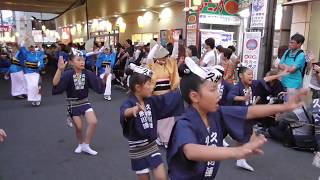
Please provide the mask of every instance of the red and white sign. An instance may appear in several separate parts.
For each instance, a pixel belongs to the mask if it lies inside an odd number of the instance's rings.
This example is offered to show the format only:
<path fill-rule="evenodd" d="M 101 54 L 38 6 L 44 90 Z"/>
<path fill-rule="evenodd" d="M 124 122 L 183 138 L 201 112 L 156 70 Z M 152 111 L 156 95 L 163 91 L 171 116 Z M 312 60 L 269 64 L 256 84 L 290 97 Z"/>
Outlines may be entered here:
<path fill-rule="evenodd" d="M 10 32 L 12 28 L 12 26 L 6 25 L 0 25 L 0 32 Z"/>
<path fill-rule="evenodd" d="M 242 61 L 242 65 L 252 69 L 254 74 L 254 78 L 257 79 L 257 74 L 259 59 L 261 35 L 261 32 L 245 32 L 244 37 L 243 57 Z"/>

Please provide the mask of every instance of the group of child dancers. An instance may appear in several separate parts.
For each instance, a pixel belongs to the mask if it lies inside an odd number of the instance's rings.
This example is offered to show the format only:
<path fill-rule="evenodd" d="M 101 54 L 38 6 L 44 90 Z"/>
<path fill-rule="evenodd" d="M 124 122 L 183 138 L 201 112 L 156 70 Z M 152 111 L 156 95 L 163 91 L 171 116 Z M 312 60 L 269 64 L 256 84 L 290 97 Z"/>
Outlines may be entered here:
<path fill-rule="evenodd" d="M 46 54 L 42 49 L 32 45 L 28 46 L 23 43 L 21 43 L 13 57 L 4 56 L 9 62 L 7 66 L 0 69 L 6 69 L 5 75 L 10 74 L 11 84 L 11 96 L 21 99 L 27 98 L 28 101 L 34 106 L 40 106 L 42 98 L 41 91 L 41 73 L 46 66 Z M 108 72 L 107 80 L 104 89 L 104 99 L 111 101 L 111 84 L 112 78 L 111 69 L 115 62 L 115 53 L 111 52 L 111 47 L 101 47 L 100 49 L 92 52 L 88 52 L 84 50 L 79 52 L 83 54 L 83 57 L 87 59 L 93 55 L 97 55 L 95 75 L 103 79 L 105 72 Z M 57 59 L 60 60 L 61 59 L 65 62 L 69 62 L 69 54 L 65 54 L 61 51 L 57 53 Z M 70 69 L 72 65 L 70 62 L 66 69 Z"/>
<path fill-rule="evenodd" d="M 261 100 L 272 94 L 274 81 L 287 74 L 287 69 L 259 80 L 253 80 L 253 73 L 251 69 L 242 66 L 238 71 L 239 81 L 236 85 L 230 84 L 224 80 L 224 69 L 220 65 L 201 67 L 191 58 L 186 56 L 183 64 L 177 67 L 176 53 L 171 53 L 158 43 L 153 42 L 145 64 L 140 66 L 133 63 L 129 64 L 126 70 L 130 92 L 129 97 L 120 107 L 120 121 L 123 131 L 123 136 L 128 140 L 129 150 L 129 156 L 133 170 L 141 180 L 148 179 L 153 175 L 155 179 L 170 179 L 174 180 L 189 179 L 214 179 L 217 173 L 220 160 L 232 159 L 241 160 L 239 166 L 247 165 L 244 159 L 250 155 L 263 153 L 261 147 L 267 140 L 261 135 L 255 135 L 252 130 L 254 120 L 279 113 L 290 111 L 302 105 L 302 98 L 306 95 L 306 91 L 302 90 L 285 104 L 269 105 L 256 105 Z M 72 68 L 66 70 L 67 64 L 63 58 L 59 59 L 58 68 L 53 80 L 53 94 L 60 94 L 66 91 L 68 102 L 68 111 L 73 120 L 75 126 L 77 139 L 79 143 L 73 152 L 78 153 L 85 152 L 96 156 L 97 152 L 90 147 L 97 123 L 97 119 L 88 99 L 88 93 L 90 88 L 99 94 L 106 93 L 106 85 L 111 75 L 110 68 L 101 69 L 98 76 L 94 73 L 85 69 L 85 60 L 86 54 L 74 48 L 69 61 Z M 166 171 L 157 143 L 158 136 L 164 137 L 161 141 L 166 144 L 168 171 Z M 238 142 L 238 147 L 223 147 L 223 139 L 228 135 Z M 82 117 L 84 117 L 89 125 L 85 137 L 83 133 L 83 126 Z"/>

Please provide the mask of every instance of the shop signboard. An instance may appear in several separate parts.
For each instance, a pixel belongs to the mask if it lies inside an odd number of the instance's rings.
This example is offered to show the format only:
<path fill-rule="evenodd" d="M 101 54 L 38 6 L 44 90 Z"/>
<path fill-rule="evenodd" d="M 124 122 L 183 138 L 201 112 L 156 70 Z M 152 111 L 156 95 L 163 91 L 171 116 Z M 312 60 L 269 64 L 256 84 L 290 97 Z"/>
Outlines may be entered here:
<path fill-rule="evenodd" d="M 197 29 L 197 18 L 198 14 L 194 12 L 191 12 L 187 14 L 187 29 L 189 30 L 193 30 Z"/>
<path fill-rule="evenodd" d="M 202 14 L 213 14 L 230 16 L 231 15 L 235 16 L 238 12 L 238 0 L 220 0 L 220 2 L 218 3 L 212 3 L 212 1 L 210 0 L 204 0 L 202 4 L 201 11 Z"/>
<path fill-rule="evenodd" d="M 201 7 L 201 13 L 199 17 L 199 23 L 207 24 L 211 24 L 232 25 L 240 25 L 240 18 L 236 15 L 238 12 L 238 1 L 236 0 L 222 0 L 218 3 L 212 3 L 211 0 L 204 0 L 204 1 Z"/>
<path fill-rule="evenodd" d="M 198 20 L 198 13 L 196 12 L 190 12 L 188 13 L 187 14 L 187 27 L 186 40 L 186 44 L 187 46 L 194 45 L 196 46 L 197 44 L 197 38 Z"/>
<path fill-rule="evenodd" d="M 230 25 L 240 25 L 241 22 L 239 17 L 235 16 L 220 15 L 214 14 L 200 14 L 199 21 L 199 23 L 206 24 L 213 24 Z"/>
<path fill-rule="evenodd" d="M 251 23 L 251 28 L 264 28 L 265 26 L 267 12 L 268 0 L 253 0 L 252 3 Z"/>
<path fill-rule="evenodd" d="M 254 79 L 257 79 L 257 73 L 259 60 L 260 50 L 261 32 L 245 32 L 244 37 L 243 58 L 242 56 L 242 65 L 252 69 L 254 73 Z"/>
<path fill-rule="evenodd" d="M 196 46 L 197 42 L 197 31 L 195 30 L 187 30 L 187 38 L 186 43 L 187 41 L 187 46 L 193 45 Z"/>

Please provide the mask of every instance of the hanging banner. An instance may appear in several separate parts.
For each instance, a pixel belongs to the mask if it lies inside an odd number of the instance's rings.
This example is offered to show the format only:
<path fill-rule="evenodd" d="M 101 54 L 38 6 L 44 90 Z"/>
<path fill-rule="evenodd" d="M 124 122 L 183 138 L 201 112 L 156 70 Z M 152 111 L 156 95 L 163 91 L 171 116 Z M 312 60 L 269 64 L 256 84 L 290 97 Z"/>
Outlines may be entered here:
<path fill-rule="evenodd" d="M 200 30 L 201 32 L 201 55 L 203 55 L 205 51 L 205 40 L 209 38 L 213 38 L 215 40 L 215 44 L 216 46 L 220 45 L 224 47 L 229 47 L 227 46 L 233 45 L 233 40 L 234 32 L 227 32 L 220 30 Z"/>
<path fill-rule="evenodd" d="M 243 57 L 242 61 L 242 65 L 247 67 L 253 70 L 254 79 L 257 79 L 257 73 L 259 60 L 260 50 L 261 32 L 245 32 L 244 37 Z"/>
<path fill-rule="evenodd" d="M 186 43 L 187 41 L 187 46 L 193 45 L 196 46 L 197 42 L 197 30 L 187 30 L 187 36 Z"/>
<path fill-rule="evenodd" d="M 251 19 L 251 23 L 250 27 L 253 28 L 264 28 L 265 26 L 267 12 L 268 0 L 253 0 L 252 3 L 252 10 Z"/>

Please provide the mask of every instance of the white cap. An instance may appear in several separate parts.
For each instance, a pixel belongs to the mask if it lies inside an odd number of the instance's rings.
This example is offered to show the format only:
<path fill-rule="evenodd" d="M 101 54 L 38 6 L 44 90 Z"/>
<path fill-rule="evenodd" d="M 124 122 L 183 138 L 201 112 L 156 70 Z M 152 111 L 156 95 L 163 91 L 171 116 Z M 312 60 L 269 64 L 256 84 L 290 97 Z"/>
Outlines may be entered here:
<path fill-rule="evenodd" d="M 130 63 L 128 67 L 132 70 L 137 73 L 142 74 L 146 76 L 152 77 L 153 72 L 149 69 L 139 66 L 136 65 L 132 63 Z"/>
<path fill-rule="evenodd" d="M 83 52 L 78 50 L 79 49 L 71 48 L 73 55 L 83 57 L 84 55 L 84 53 Z"/>
<path fill-rule="evenodd" d="M 155 52 L 154 57 L 152 58 L 158 59 L 163 58 L 169 55 L 169 51 L 165 48 L 163 46 L 159 45 L 159 46 Z"/>

